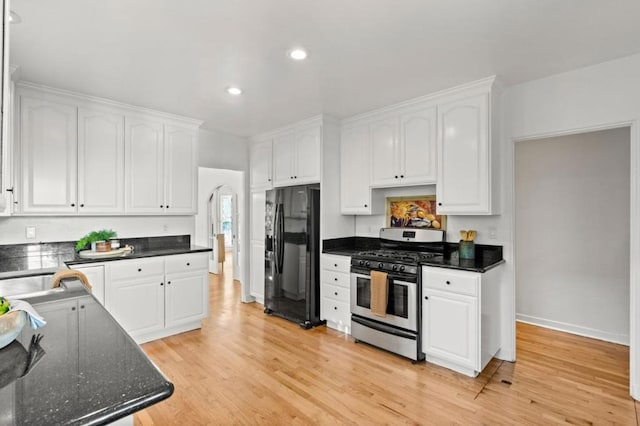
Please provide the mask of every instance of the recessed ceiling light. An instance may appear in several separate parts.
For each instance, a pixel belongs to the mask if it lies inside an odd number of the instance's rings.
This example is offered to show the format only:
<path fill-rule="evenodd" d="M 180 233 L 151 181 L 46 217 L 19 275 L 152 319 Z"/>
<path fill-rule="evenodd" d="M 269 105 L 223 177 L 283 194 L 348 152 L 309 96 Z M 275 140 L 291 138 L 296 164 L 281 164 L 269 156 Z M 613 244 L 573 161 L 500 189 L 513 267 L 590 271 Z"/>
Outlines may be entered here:
<path fill-rule="evenodd" d="M 306 51 L 305 50 L 300 48 L 295 48 L 297 49 L 294 49 L 289 52 L 289 56 L 291 59 L 298 60 L 298 61 L 306 59 L 308 55 Z"/>
<path fill-rule="evenodd" d="M 236 96 L 242 94 L 242 90 L 240 88 L 232 86 L 226 88 L 226 90 L 228 94 Z"/>
<path fill-rule="evenodd" d="M 10 10 L 9 21 L 12 24 L 17 24 L 21 22 L 22 21 L 20 16 L 16 13 Z"/>

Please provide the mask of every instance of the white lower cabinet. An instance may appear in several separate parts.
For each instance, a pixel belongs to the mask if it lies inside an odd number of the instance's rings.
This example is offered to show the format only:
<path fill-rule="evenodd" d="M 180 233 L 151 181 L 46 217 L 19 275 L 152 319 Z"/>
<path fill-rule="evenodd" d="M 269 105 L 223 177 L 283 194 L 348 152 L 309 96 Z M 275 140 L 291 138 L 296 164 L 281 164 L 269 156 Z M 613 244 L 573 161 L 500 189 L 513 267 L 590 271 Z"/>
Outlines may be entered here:
<path fill-rule="evenodd" d="M 422 270 L 422 333 L 423 350 L 427 361 L 446 367 L 472 377 L 477 376 L 497 352 L 499 347 L 499 267 L 495 268 L 483 273 L 454 270 L 424 266 Z"/>
<path fill-rule="evenodd" d="M 208 284 L 208 253 L 198 253 L 108 262 L 106 267 L 111 280 L 105 283 L 105 307 L 131 336 L 139 343 L 202 327 L 200 320 L 208 316 L 209 289 Z"/>
<path fill-rule="evenodd" d="M 321 319 L 326 320 L 328 327 L 350 334 L 350 257 L 328 254 L 321 254 Z"/>
<path fill-rule="evenodd" d="M 251 257 L 250 280 L 250 295 L 256 299 L 260 303 L 264 304 L 265 273 L 265 244 L 261 242 L 260 243 L 251 241 Z"/>
<path fill-rule="evenodd" d="M 93 264 L 88 265 L 75 265 L 69 269 L 78 270 L 84 274 L 87 278 L 92 287 L 92 293 L 100 303 L 100 304 L 104 305 L 105 291 L 104 282 L 105 284 L 105 277 L 104 272 L 105 268 L 103 264 Z"/>

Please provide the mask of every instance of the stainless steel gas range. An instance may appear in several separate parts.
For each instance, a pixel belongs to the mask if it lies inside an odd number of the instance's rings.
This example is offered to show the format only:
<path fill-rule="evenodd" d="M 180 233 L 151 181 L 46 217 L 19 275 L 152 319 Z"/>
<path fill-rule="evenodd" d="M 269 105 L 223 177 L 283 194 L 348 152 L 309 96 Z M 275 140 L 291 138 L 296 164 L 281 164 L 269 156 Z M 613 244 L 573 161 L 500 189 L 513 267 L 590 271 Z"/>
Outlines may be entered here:
<path fill-rule="evenodd" d="M 350 282 L 351 334 L 355 339 L 395 353 L 416 361 L 424 359 L 421 347 L 420 263 L 425 260 L 435 260 L 444 254 L 444 231 L 421 229 L 393 228 L 382 228 L 380 232 L 381 248 L 359 252 L 352 255 Z M 384 297 L 382 305 L 386 304 L 386 309 L 372 309 L 374 298 Z M 377 271 L 376 278 L 372 280 L 372 271 Z"/>

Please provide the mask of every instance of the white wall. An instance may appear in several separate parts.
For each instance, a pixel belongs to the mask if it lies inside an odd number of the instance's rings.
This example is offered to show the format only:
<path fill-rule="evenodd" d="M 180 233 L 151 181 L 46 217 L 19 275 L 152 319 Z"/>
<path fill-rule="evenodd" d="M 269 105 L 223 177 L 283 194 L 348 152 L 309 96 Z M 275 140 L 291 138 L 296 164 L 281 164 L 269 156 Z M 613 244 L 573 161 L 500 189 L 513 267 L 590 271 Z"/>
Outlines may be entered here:
<path fill-rule="evenodd" d="M 243 172 L 239 171 L 198 167 L 198 213 L 195 217 L 195 244 L 207 247 L 212 247 L 208 238 L 207 222 L 208 202 L 210 196 L 216 188 L 222 185 L 228 185 L 237 195 L 237 202 L 238 206 L 244 206 L 245 204 Z M 240 256 L 248 256 L 248 247 L 241 245 L 246 231 L 244 227 L 246 210 L 239 208 L 238 236 Z M 242 280 L 241 272 L 238 268 L 234 268 L 234 279 Z M 238 259 L 234 259 L 234 264 L 238 264 Z"/>
<path fill-rule="evenodd" d="M 629 343 L 629 196 L 630 184 L 629 163 L 630 133 L 628 127 L 602 131 L 520 142 L 515 144 L 515 212 L 516 310 L 518 320 L 624 344 Z"/>
<path fill-rule="evenodd" d="M 198 166 L 219 169 L 248 171 L 249 167 L 249 161 L 248 140 L 247 138 L 229 134 L 224 132 L 200 129 L 199 136 L 199 149 Z"/>
<path fill-rule="evenodd" d="M 635 326 L 640 322 L 640 301 L 638 263 L 640 256 L 640 199 L 637 195 L 640 178 L 640 142 L 637 128 L 640 117 L 640 53 L 628 57 L 584 68 L 515 86 L 506 90 L 502 98 L 502 139 L 503 213 L 498 222 L 498 233 L 506 235 L 504 256 L 506 261 L 501 298 L 503 302 L 503 320 L 502 351 L 515 351 L 515 312 L 513 203 L 514 199 L 513 170 L 514 141 L 520 140 L 587 131 L 632 124 L 631 137 L 631 188 L 630 259 L 632 259 L 630 281 L 630 324 L 630 368 L 631 393 L 636 399 L 640 397 L 640 343 Z"/>
<path fill-rule="evenodd" d="M 75 216 L 71 217 L 0 217 L 0 244 L 12 244 L 42 242 L 69 241 L 76 241 L 90 231 L 101 229 L 112 229 L 117 232 L 119 237 L 140 237 L 189 234 L 194 238 L 194 220 L 192 216 L 172 216 L 116 217 L 109 216 L 105 217 L 100 216 L 82 217 Z M 25 239 L 25 226 L 36 226 L 36 239 Z"/>

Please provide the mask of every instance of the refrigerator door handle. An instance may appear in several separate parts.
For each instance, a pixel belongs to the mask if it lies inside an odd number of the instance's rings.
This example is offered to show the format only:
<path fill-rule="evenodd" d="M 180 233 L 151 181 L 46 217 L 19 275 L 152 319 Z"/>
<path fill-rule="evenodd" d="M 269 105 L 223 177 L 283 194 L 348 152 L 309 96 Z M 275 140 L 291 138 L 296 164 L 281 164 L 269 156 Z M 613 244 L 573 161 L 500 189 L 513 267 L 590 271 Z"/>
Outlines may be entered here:
<path fill-rule="evenodd" d="M 278 265 L 279 265 L 279 248 L 278 233 L 279 207 L 276 203 L 275 208 L 273 226 L 273 261 L 273 268 L 276 275 L 280 273 Z"/>
<path fill-rule="evenodd" d="M 284 216 L 283 205 L 280 205 L 276 213 L 277 217 L 277 225 L 276 229 L 278 245 L 277 246 L 276 258 L 278 273 L 282 273 L 283 269 L 284 257 Z"/>

